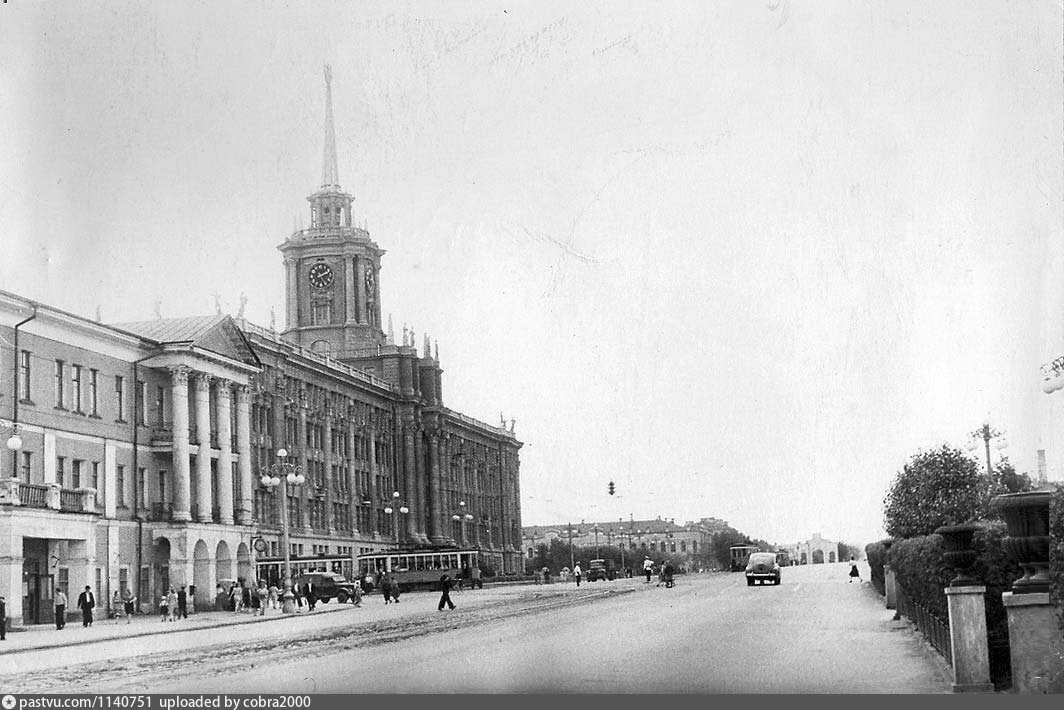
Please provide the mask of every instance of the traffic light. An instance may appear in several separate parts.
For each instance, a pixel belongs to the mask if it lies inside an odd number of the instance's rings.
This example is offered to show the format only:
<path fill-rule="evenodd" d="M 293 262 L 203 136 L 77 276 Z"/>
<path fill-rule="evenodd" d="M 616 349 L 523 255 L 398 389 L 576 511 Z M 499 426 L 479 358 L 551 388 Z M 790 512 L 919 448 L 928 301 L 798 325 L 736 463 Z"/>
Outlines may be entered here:
<path fill-rule="evenodd" d="M 611 480 L 608 484 L 608 492 L 611 496 L 615 494 L 615 485 L 613 481 Z"/>

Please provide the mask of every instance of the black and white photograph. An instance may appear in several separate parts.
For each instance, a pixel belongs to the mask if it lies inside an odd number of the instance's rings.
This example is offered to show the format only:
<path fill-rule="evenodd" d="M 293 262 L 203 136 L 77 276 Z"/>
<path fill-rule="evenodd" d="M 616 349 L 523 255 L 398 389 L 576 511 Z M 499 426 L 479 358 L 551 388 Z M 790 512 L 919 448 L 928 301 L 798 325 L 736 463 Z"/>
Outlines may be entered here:
<path fill-rule="evenodd" d="M 0 705 L 15 710 L 52 695 L 95 697 L 109 708 L 341 708 L 352 695 L 1032 695 L 1064 692 L 1064 5 L 1058 0 L 446 1 L 0 0 Z"/>

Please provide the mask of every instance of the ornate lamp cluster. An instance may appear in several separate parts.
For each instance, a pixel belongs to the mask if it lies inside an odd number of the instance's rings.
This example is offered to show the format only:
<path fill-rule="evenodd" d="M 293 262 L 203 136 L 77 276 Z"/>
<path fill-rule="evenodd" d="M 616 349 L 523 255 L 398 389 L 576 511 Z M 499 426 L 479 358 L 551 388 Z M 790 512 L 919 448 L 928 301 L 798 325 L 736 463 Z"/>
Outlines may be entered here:
<path fill-rule="evenodd" d="M 267 488 L 274 488 L 281 484 L 282 475 L 288 484 L 299 485 L 305 483 L 306 477 L 297 465 L 286 461 L 279 461 L 265 469 L 260 477 L 261 484 Z M 282 448 L 276 452 L 279 459 L 285 459 L 288 455 L 288 451 Z"/>
<path fill-rule="evenodd" d="M 1044 393 L 1051 394 L 1064 388 L 1064 356 L 1061 356 L 1049 363 L 1043 364 L 1041 368 L 1043 379 L 1042 389 Z"/>

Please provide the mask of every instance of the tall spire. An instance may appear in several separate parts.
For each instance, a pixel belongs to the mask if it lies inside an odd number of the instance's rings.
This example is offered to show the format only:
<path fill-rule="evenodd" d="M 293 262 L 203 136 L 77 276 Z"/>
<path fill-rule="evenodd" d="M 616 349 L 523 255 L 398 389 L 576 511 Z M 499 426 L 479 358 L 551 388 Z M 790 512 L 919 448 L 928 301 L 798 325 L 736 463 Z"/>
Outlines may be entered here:
<path fill-rule="evenodd" d="M 323 67 L 326 86 L 325 129 L 322 186 L 339 186 L 338 174 L 336 144 L 332 104 L 331 83 L 332 75 L 331 66 L 327 64 Z"/>

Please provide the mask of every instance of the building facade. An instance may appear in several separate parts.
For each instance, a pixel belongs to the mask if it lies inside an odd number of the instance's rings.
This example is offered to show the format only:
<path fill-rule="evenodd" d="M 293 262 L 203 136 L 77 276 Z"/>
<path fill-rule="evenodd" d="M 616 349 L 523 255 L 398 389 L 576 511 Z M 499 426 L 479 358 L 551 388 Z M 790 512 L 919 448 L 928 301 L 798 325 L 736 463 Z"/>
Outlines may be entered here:
<path fill-rule="evenodd" d="M 12 623 L 50 623 L 56 588 L 75 594 L 86 585 L 96 590 L 98 604 L 129 588 L 148 609 L 169 586 L 193 586 L 196 606 L 211 606 L 218 584 L 279 577 L 283 555 L 281 529 L 286 515 L 294 570 L 323 568 L 351 574 L 358 554 L 396 547 L 476 547 L 489 574 L 522 571 L 519 459 L 520 444 L 511 427 L 486 424 L 444 406 L 440 358 L 427 339 L 419 352 L 410 333 L 399 343 L 382 329 L 379 282 L 383 252 L 364 229 L 351 226 L 351 196 L 338 186 L 329 77 L 327 73 L 325 156 L 322 187 L 310 196 L 311 228 L 295 232 L 279 247 L 286 269 L 287 328 L 280 333 L 225 314 L 106 325 L 0 291 L 0 372 L 12 374 L 0 380 L 0 428 L 9 447 L 0 461 L 0 585 Z M 260 477 L 280 462 L 297 465 L 306 478 L 300 486 L 266 487 Z"/>
<path fill-rule="evenodd" d="M 674 519 L 657 518 L 652 520 L 636 520 L 609 522 L 598 522 L 524 527 L 521 533 L 526 563 L 535 557 L 537 545 L 549 544 L 555 539 L 585 550 L 623 547 L 628 558 L 628 566 L 636 565 L 646 555 L 668 555 L 675 561 L 690 565 L 700 553 L 705 553 L 711 543 L 713 534 L 727 528 L 727 523 L 715 518 L 709 518 L 677 524 Z"/>

